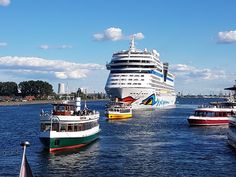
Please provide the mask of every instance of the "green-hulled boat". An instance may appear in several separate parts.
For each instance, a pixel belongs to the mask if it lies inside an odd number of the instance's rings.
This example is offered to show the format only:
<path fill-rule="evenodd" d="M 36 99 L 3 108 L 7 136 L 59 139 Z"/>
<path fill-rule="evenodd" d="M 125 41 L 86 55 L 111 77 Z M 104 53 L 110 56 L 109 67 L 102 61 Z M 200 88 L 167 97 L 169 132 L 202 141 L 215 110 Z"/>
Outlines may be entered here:
<path fill-rule="evenodd" d="M 78 148 L 86 145 L 97 139 L 100 131 L 98 122 L 99 118 L 99 112 L 90 110 L 85 106 L 84 110 L 80 110 L 80 105 L 81 99 L 78 97 L 73 100 L 67 101 L 62 102 L 64 103 L 53 104 L 53 111 L 50 113 L 42 111 L 40 115 L 40 140 L 44 144 L 45 148 L 49 149 L 50 152 L 54 152 L 60 150 L 75 148 Z"/>

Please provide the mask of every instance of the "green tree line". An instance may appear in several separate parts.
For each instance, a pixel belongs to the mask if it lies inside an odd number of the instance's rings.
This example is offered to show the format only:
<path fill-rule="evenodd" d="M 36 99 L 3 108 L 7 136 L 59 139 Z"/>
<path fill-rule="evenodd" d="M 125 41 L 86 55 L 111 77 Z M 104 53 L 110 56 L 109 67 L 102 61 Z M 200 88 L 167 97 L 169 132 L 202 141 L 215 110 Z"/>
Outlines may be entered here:
<path fill-rule="evenodd" d="M 23 96 L 21 97 L 30 96 L 34 96 L 37 98 L 43 98 L 53 94 L 53 89 L 52 85 L 47 82 L 38 80 L 37 81 L 29 80 L 31 81 L 26 81 L 20 82 L 17 86 L 17 83 L 13 82 L 0 82 L 0 96 Z"/>

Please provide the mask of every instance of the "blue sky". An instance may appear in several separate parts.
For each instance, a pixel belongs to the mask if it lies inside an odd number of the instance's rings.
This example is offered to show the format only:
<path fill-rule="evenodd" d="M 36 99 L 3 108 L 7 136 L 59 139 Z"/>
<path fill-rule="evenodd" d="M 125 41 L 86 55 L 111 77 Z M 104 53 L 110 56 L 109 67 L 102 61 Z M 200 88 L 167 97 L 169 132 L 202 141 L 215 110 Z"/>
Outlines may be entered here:
<path fill-rule="evenodd" d="M 199 94 L 217 93 L 225 88 L 234 84 L 236 73 L 235 68 L 236 60 L 236 10 L 236 1 L 232 0 L 145 0 L 121 0 L 117 1 L 97 0 L 42 0 L 38 1 L 26 0 L 0 0 L 0 81 L 14 81 L 18 83 L 25 80 L 36 79 L 45 80 L 52 83 L 56 92 L 59 81 L 69 85 L 69 90 L 73 91 L 80 87 L 86 88 L 90 92 L 103 92 L 108 73 L 105 68 L 106 62 L 110 61 L 113 52 L 129 48 L 129 36 L 136 35 L 136 47 L 140 49 L 146 48 L 150 50 L 155 49 L 160 53 L 161 60 L 169 63 L 171 70 L 176 75 L 176 92 Z"/>

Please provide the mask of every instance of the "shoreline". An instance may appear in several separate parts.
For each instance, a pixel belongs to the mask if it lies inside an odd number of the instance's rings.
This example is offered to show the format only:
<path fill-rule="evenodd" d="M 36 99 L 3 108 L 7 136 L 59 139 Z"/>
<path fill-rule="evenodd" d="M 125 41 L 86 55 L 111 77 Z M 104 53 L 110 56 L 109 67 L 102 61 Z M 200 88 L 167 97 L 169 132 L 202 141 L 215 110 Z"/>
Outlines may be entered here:
<path fill-rule="evenodd" d="M 33 101 L 24 101 L 26 102 L 18 101 L 12 101 L 0 102 L 0 106 L 9 106 L 20 105 L 24 105 L 39 104 L 51 104 L 57 102 L 55 101 L 60 101 L 58 100 L 37 100 L 37 101 L 35 100 Z"/>
<path fill-rule="evenodd" d="M 6 106 L 25 105 L 40 104 L 50 104 L 62 102 L 64 100 L 34 100 L 32 101 L 23 101 L 25 102 L 19 101 L 12 101 L 0 102 L 0 106 Z M 96 100 L 87 100 L 85 101 L 105 101 L 110 99 L 98 99 Z M 84 102 L 85 100 L 80 100 L 82 101 L 80 102 Z"/>

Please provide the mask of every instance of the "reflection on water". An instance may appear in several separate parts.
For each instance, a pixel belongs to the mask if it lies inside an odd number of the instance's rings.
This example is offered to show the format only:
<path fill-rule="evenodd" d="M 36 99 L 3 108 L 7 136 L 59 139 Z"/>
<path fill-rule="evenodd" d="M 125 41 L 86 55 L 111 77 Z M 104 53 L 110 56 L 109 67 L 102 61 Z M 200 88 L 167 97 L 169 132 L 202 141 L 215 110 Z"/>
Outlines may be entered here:
<path fill-rule="evenodd" d="M 85 147 L 78 149 L 69 150 L 59 151 L 53 154 L 50 153 L 46 150 L 45 149 L 38 154 L 39 161 L 41 161 L 39 168 L 41 172 L 45 172 L 46 173 L 42 173 L 46 176 L 50 176 L 59 175 L 60 177 L 60 173 L 65 171 L 66 168 L 67 173 L 65 173 L 69 176 L 77 176 L 79 171 L 80 174 L 84 171 L 88 163 L 88 161 L 91 165 L 95 163 L 94 161 L 99 152 L 99 140 L 96 140 Z"/>

